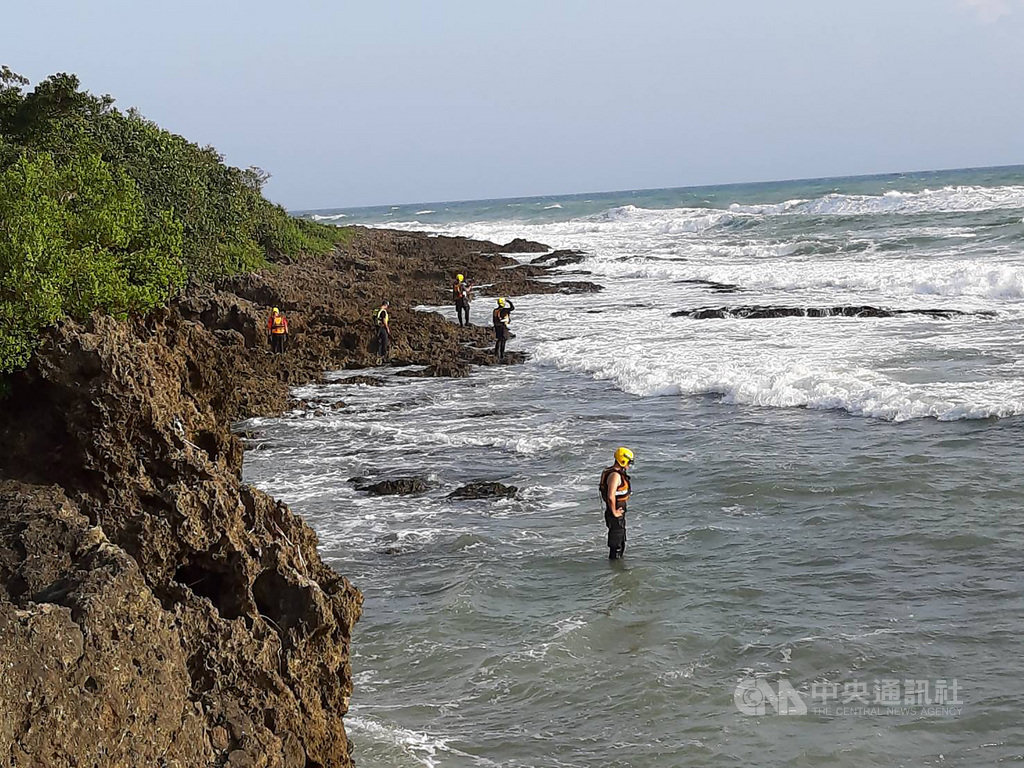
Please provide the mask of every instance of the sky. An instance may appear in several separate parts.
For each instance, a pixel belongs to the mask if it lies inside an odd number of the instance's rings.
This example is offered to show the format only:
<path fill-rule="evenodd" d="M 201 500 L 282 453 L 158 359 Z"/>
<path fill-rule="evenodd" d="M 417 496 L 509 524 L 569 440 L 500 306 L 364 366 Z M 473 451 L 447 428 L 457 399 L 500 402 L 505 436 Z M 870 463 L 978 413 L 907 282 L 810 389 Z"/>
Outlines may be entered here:
<path fill-rule="evenodd" d="M 121 108 L 135 107 L 158 124 L 201 144 L 212 144 L 235 166 L 260 166 L 272 175 L 264 194 L 292 210 L 592 192 L 1024 163 L 1024 0 L 732 0 L 723 3 L 704 0 L 400 0 L 140 2 L 136 0 L 0 0 L 0 61 L 35 82 L 55 72 L 76 72 L 87 91 L 112 94 Z"/>

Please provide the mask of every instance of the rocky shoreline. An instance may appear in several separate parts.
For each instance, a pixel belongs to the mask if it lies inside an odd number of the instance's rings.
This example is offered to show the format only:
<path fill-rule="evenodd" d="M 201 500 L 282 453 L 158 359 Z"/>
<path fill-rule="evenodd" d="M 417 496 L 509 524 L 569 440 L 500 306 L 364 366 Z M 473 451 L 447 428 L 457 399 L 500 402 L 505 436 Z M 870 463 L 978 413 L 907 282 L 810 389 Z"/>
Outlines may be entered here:
<path fill-rule="evenodd" d="M 328 256 L 303 258 L 211 285 L 193 285 L 174 305 L 142 319 L 121 322 L 97 315 L 87 324 L 66 323 L 50 333 L 26 370 L 12 377 L 0 432 L 7 447 L 0 461 L 0 747 L 10 766 L 251 766 L 255 768 L 331 768 L 353 764 L 343 722 L 352 688 L 348 647 L 363 601 L 358 589 L 319 560 L 316 534 L 285 505 L 241 482 L 242 446 L 230 425 L 243 417 L 275 414 L 289 405 L 289 387 L 320 379 L 326 370 L 373 365 L 371 312 L 383 297 L 391 300 L 394 362 L 423 366 L 422 375 L 465 376 L 472 365 L 491 364 L 490 302 L 478 301 L 470 329 L 413 307 L 448 303 L 453 273 L 464 272 L 482 296 L 597 290 L 591 283 L 546 282 L 546 264 L 522 264 L 504 254 L 549 251 L 544 245 L 517 240 L 507 245 L 413 233 L 352 228 L 349 242 Z M 279 306 L 289 317 L 293 342 L 285 355 L 269 356 L 262 326 L 270 306 Z"/>

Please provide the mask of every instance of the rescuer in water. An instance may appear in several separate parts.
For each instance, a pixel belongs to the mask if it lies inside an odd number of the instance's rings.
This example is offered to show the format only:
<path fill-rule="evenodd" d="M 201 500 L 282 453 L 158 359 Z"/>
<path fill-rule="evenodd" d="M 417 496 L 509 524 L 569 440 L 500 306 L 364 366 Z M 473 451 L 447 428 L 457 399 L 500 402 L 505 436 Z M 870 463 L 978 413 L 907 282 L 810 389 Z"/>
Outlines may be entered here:
<path fill-rule="evenodd" d="M 614 464 L 603 471 L 600 483 L 600 492 L 604 505 L 604 513 L 608 534 L 609 559 L 620 559 L 624 554 L 626 539 L 626 518 L 627 502 L 631 494 L 631 484 L 627 470 L 633 462 L 633 452 L 625 447 L 618 447 L 614 454 Z"/>

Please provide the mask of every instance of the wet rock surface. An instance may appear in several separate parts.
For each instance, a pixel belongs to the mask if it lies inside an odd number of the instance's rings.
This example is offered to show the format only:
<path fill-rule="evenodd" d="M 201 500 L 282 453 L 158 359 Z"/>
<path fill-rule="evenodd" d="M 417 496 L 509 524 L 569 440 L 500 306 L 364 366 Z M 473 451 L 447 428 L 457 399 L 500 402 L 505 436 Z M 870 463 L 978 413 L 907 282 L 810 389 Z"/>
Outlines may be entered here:
<path fill-rule="evenodd" d="M 494 482 L 474 482 L 463 486 L 449 494 L 447 498 L 451 500 L 464 500 L 494 498 L 516 498 L 518 494 L 518 487 Z"/>
<path fill-rule="evenodd" d="M 422 493 L 428 491 L 432 485 L 423 477 L 409 477 L 385 479 L 375 482 L 363 477 L 349 478 L 349 482 L 358 490 L 371 495 L 408 495 Z"/>
<path fill-rule="evenodd" d="M 956 317 L 969 315 L 980 316 L 994 316 L 993 312 L 968 312 L 952 309 L 888 309 L 865 305 L 855 306 L 811 307 L 768 306 L 708 307 L 691 310 L 686 309 L 673 312 L 672 317 L 688 317 L 694 319 L 763 319 L 793 317 L 822 318 L 839 317 L 864 318 L 887 318 L 908 315 L 913 315 L 939 319 L 950 319 Z"/>
<path fill-rule="evenodd" d="M 535 258 L 530 261 L 531 264 L 541 264 L 551 267 L 559 267 L 578 263 L 584 260 L 586 256 L 583 252 L 574 250 L 558 250 Z"/>
<path fill-rule="evenodd" d="M 289 406 L 289 387 L 321 379 L 326 370 L 373 366 L 371 312 L 385 296 L 392 301 L 393 355 L 441 375 L 456 375 L 468 365 L 494 363 L 490 328 L 459 328 L 438 314 L 413 312 L 412 306 L 448 301 L 451 275 L 459 271 L 505 295 L 558 291 L 540 266 L 522 265 L 499 254 L 500 246 L 456 238 L 356 229 L 349 244 L 327 256 L 311 257 L 205 286 L 193 285 L 172 307 L 127 322 L 96 315 L 86 323 L 66 322 L 46 338 L 26 370 L 10 378 L 0 430 L 6 449 L 0 456 L 0 706 L 0 751 L 12 766 L 257 766 L 261 768 L 322 768 L 352 765 L 343 719 L 351 696 L 350 637 L 363 605 L 360 591 L 319 559 L 316 534 L 285 505 L 241 482 L 242 442 L 229 428 L 237 418 L 278 413 Z M 272 305 L 287 313 L 292 333 L 287 352 L 270 356 L 263 324 Z"/>

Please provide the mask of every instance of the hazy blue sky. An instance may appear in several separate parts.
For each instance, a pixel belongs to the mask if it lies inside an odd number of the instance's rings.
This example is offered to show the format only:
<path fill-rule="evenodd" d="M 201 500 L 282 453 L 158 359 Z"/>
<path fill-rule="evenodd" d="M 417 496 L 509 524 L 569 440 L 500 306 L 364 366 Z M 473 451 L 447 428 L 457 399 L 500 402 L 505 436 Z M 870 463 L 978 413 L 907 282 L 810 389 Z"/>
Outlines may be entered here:
<path fill-rule="evenodd" d="M 636 0 L 612 2 L 569 0 L 302 1 L 194 2 L 4 0 L 0 18 L 0 61 L 35 81 L 56 71 L 76 72 L 90 91 L 107 94 L 196 142 L 213 144 L 236 166 L 258 165 L 272 172 L 267 195 L 292 209 L 614 190 L 1014 163 L 1024 163 L 1024 0 Z"/>

